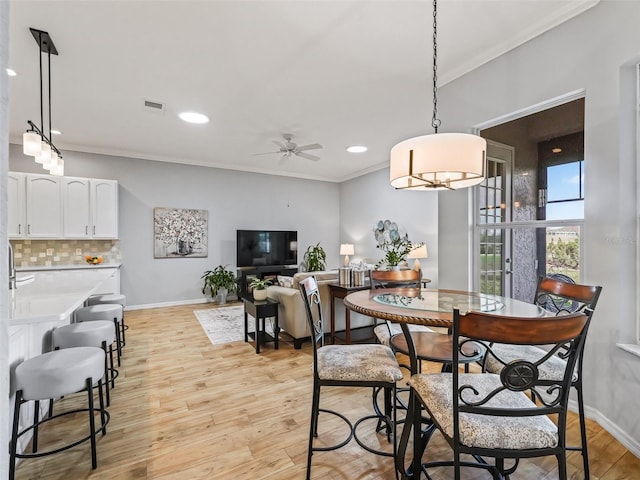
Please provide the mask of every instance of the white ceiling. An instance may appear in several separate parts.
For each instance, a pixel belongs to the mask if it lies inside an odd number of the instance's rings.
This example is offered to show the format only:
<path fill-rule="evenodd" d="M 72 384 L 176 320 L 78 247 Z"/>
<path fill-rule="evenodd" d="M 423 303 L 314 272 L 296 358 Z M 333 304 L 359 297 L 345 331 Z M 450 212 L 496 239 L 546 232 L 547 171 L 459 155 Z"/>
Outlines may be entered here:
<path fill-rule="evenodd" d="M 431 132 L 432 3 L 428 1 L 267 1 L 180 1 L 148 0 L 38 1 L 10 1 L 10 67 L 19 73 L 10 79 L 10 139 L 19 144 L 29 119 L 40 125 L 38 47 L 28 27 L 48 31 L 60 54 L 52 57 L 52 127 L 64 132 L 53 139 L 58 149 L 102 153 L 171 162 L 227 168 L 339 182 L 388 165 L 389 148 L 402 139 Z M 594 6 L 598 0 L 441 0 L 438 6 L 438 78 L 441 85 Z M 322 156 L 316 163 L 296 156 L 280 162 L 280 155 L 251 155 L 277 150 L 272 142 L 286 132 L 293 133 L 298 144 L 321 143 L 325 148 L 309 152 Z M 207 114 L 212 121 L 205 125 L 188 125 L 177 118 L 178 111 L 193 110 Z M 143 106 L 145 99 L 165 104 L 164 113 L 153 112 Z M 348 154 L 344 148 L 356 144 L 370 147 L 365 154 Z"/>

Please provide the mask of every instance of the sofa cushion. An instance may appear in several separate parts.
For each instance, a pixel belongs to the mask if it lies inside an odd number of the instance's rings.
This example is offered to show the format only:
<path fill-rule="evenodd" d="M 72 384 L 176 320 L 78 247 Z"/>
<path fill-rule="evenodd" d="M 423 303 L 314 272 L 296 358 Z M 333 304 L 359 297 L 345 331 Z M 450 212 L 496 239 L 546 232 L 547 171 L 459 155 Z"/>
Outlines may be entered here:
<path fill-rule="evenodd" d="M 289 288 L 293 288 L 293 283 L 294 279 L 290 276 L 286 276 L 278 275 L 277 278 L 277 284 L 280 286 Z"/>
<path fill-rule="evenodd" d="M 333 270 L 331 271 L 302 272 L 295 273 L 293 277 L 293 288 L 299 289 L 299 282 L 304 279 L 310 276 L 315 276 L 318 283 L 320 284 L 325 283 L 329 283 L 332 281 L 336 281 L 338 277 L 338 270 Z"/>

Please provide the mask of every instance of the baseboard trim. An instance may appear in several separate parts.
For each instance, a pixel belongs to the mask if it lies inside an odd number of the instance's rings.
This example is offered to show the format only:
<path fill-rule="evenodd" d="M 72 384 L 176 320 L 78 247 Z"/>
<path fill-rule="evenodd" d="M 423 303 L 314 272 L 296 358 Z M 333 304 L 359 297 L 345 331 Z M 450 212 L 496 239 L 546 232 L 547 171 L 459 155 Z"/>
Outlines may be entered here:
<path fill-rule="evenodd" d="M 217 303 L 211 300 L 211 298 L 202 298 L 198 299 L 184 300 L 169 302 L 165 302 L 150 304 L 146 304 L 127 306 L 124 311 L 135 310 L 139 310 L 157 308 L 176 306 L 199 304 L 208 303 L 218 305 Z M 235 296 L 228 296 L 228 304 L 237 300 Z"/>
<path fill-rule="evenodd" d="M 585 405 L 585 416 L 590 419 L 596 422 L 605 430 L 609 433 L 635 456 L 640 458 L 640 442 L 630 436 L 617 425 L 610 420 L 598 410 Z"/>

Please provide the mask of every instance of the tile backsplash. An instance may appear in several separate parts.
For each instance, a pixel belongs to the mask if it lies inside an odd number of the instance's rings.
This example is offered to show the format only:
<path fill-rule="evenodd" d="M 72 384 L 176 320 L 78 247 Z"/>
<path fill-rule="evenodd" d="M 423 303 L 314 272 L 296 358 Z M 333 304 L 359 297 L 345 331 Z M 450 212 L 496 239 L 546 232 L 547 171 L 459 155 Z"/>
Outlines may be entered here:
<path fill-rule="evenodd" d="M 12 240 L 11 243 L 13 247 L 16 267 L 51 266 L 61 266 L 86 264 L 85 256 L 102 256 L 105 263 L 118 263 L 122 261 L 119 240 Z"/>

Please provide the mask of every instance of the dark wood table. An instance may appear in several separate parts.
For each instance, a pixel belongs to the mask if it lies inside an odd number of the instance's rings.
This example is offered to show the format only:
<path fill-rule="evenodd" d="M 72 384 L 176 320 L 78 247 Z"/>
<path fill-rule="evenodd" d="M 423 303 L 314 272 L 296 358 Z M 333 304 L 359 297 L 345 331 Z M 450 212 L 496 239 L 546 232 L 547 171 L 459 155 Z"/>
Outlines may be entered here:
<path fill-rule="evenodd" d="M 334 345 L 336 336 L 335 325 L 335 299 L 344 299 L 347 295 L 351 293 L 370 289 L 370 285 L 367 283 L 362 286 L 348 286 L 337 283 L 329 283 L 330 297 L 330 320 L 331 326 L 330 343 Z M 345 343 L 350 344 L 352 340 L 351 338 L 350 311 L 347 307 L 345 310 Z"/>
<path fill-rule="evenodd" d="M 248 332 L 248 314 L 255 318 L 255 330 L 254 335 L 256 354 L 260 354 L 260 345 L 273 340 L 275 349 L 279 349 L 279 334 L 280 330 L 278 320 L 278 310 L 279 302 L 268 298 L 263 301 L 255 301 L 252 296 L 243 296 L 244 308 L 244 341 L 247 342 L 251 332 Z M 272 338 L 265 330 L 265 319 L 274 317 L 274 335 Z"/>

